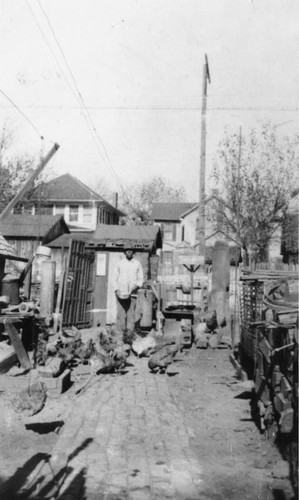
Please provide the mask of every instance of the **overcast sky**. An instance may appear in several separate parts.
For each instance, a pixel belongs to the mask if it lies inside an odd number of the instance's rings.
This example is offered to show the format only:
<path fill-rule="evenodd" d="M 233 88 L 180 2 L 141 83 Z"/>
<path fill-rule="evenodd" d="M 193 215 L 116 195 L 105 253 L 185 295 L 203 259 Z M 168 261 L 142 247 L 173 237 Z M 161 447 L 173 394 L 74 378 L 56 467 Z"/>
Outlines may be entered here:
<path fill-rule="evenodd" d="M 25 115 L 27 119 L 0 93 L 1 121 L 16 131 L 14 149 L 36 153 L 42 148 L 46 153 L 55 141 L 61 146 L 50 164 L 57 175 L 69 172 L 87 184 L 95 186 L 103 177 L 111 189 L 118 191 L 128 183 L 145 181 L 154 175 L 162 175 L 173 182 L 183 184 L 190 202 L 198 200 L 202 88 L 202 71 L 205 52 L 209 60 L 211 83 L 208 88 L 207 139 L 207 178 L 219 142 L 227 125 L 235 133 L 241 125 L 244 132 L 268 119 L 278 126 L 279 133 L 292 135 L 298 132 L 299 65 L 298 60 L 299 39 L 298 32 L 299 5 L 297 0 L 184 0 L 1 0 L 1 81 L 0 88 Z M 41 142 L 40 133 L 46 138 Z"/>

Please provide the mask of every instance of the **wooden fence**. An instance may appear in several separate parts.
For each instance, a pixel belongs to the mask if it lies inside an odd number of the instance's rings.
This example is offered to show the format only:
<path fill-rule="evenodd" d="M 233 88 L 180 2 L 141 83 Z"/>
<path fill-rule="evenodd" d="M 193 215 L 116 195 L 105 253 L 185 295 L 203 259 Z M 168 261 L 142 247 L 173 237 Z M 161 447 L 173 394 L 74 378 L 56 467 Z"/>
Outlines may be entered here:
<path fill-rule="evenodd" d="M 94 254 L 86 251 L 84 242 L 72 240 L 70 244 L 66 273 L 65 272 L 64 291 L 62 310 L 62 322 L 63 326 L 69 326 L 74 325 L 78 327 L 88 327 L 91 323 L 91 318 L 92 298 L 94 286 L 94 274 L 93 270 L 94 260 Z"/>

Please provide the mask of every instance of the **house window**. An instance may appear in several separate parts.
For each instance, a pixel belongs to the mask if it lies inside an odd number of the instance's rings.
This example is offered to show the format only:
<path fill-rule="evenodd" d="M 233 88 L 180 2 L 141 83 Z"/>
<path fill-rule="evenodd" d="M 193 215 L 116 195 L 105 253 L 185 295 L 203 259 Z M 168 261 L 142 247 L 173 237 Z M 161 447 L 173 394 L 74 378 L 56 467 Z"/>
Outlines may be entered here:
<path fill-rule="evenodd" d="M 32 205 L 30 206 L 29 204 L 28 206 L 24 205 L 22 207 L 21 213 L 25 215 L 25 214 L 28 215 L 34 215 L 35 211 L 34 210 L 34 206 Z"/>
<path fill-rule="evenodd" d="M 93 207 L 89 205 L 84 205 L 83 208 L 83 222 L 84 224 L 88 224 L 92 223 L 93 215 Z"/>
<path fill-rule="evenodd" d="M 78 222 L 79 206 L 77 205 L 70 205 L 69 210 L 69 222 Z"/>
<path fill-rule="evenodd" d="M 55 209 L 55 215 L 64 215 L 65 211 L 65 207 L 64 205 L 60 206 L 57 206 L 56 204 Z"/>
<path fill-rule="evenodd" d="M 174 223 L 164 223 L 164 227 L 163 229 L 164 235 L 164 239 L 170 241 L 175 241 L 176 239 L 176 224 Z"/>
<path fill-rule="evenodd" d="M 98 222 L 101 224 L 105 223 L 105 211 L 103 207 L 100 207 L 100 209 L 98 213 Z"/>
<path fill-rule="evenodd" d="M 35 208 L 35 215 L 53 215 L 54 213 L 54 207 L 53 205 L 49 205 L 41 206 L 36 205 L 34 208 Z"/>

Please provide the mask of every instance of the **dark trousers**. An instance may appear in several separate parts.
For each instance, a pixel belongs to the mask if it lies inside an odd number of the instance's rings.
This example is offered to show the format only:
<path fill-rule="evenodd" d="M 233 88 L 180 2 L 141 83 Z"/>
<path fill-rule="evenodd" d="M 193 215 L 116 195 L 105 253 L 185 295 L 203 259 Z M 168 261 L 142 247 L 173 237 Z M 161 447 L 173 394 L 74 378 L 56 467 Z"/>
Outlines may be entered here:
<path fill-rule="evenodd" d="M 135 327 L 136 320 L 135 316 L 137 300 L 137 297 L 132 297 L 132 296 L 127 299 L 123 299 L 117 298 L 117 326 L 123 331 L 134 331 Z"/>

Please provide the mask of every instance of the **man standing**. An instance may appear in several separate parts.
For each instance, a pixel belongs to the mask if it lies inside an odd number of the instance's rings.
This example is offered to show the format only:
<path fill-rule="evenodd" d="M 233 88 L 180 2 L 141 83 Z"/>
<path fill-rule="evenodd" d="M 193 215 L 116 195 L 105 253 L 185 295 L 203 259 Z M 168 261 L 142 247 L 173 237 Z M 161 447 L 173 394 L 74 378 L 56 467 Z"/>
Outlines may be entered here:
<path fill-rule="evenodd" d="M 116 296 L 117 306 L 117 324 L 122 331 L 134 331 L 135 323 L 135 315 L 138 289 L 142 286 L 144 278 L 143 275 L 143 271 L 141 263 L 133 257 L 134 251 L 131 245 L 127 244 L 124 248 L 125 258 L 118 262 L 114 270 L 114 291 Z"/>

